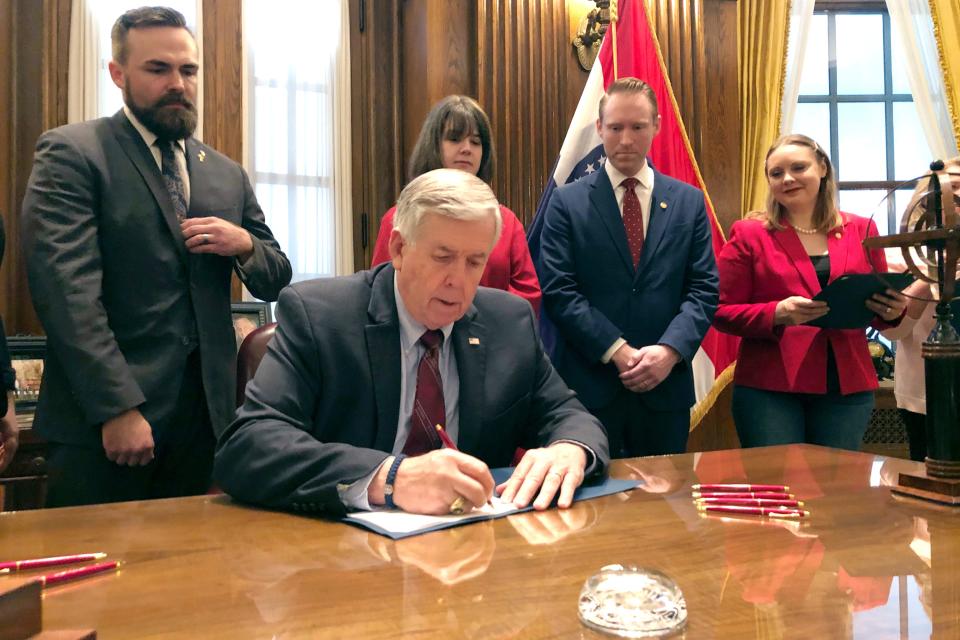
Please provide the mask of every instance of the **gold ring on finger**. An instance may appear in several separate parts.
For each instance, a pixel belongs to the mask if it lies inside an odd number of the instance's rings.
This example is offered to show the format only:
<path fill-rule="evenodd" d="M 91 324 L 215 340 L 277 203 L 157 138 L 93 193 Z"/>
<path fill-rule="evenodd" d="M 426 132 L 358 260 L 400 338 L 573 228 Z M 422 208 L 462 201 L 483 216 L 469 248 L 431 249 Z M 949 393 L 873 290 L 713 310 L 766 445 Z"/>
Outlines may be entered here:
<path fill-rule="evenodd" d="M 457 496 L 451 503 L 449 509 L 449 513 L 453 515 L 460 515 L 464 513 L 467 502 L 463 496 Z"/>

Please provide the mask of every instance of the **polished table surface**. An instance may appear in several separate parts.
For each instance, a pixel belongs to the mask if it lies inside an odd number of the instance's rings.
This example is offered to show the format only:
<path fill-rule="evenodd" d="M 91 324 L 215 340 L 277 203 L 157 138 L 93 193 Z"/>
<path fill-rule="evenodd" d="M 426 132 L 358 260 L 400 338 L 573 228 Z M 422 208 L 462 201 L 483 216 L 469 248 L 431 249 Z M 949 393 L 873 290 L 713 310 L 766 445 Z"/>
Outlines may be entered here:
<path fill-rule="evenodd" d="M 350 526 L 309 517 L 248 508 L 218 496 L 0 514 L 0 560 L 99 551 L 125 563 L 120 571 L 48 589 L 43 602 L 46 628 L 96 628 L 102 638 L 582 638 L 604 637 L 583 627 L 577 617 L 578 594 L 585 580 L 604 565 L 619 563 L 655 568 L 675 578 L 686 596 L 689 618 L 684 638 L 960 638 L 960 515 L 891 496 L 888 486 L 901 470 L 919 470 L 915 463 L 803 445 L 616 461 L 611 475 L 645 480 L 639 490 L 577 504 L 566 512 L 529 513 L 395 541 Z M 812 513 L 803 524 L 699 516 L 689 495 L 693 483 L 745 481 L 787 483 Z"/>

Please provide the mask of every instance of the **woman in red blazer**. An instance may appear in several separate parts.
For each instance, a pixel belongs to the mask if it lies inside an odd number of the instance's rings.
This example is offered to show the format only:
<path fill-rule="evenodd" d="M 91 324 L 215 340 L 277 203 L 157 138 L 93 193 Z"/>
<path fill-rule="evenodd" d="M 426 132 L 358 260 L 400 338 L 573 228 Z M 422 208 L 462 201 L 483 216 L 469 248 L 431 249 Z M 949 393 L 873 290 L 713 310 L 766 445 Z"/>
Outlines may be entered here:
<path fill-rule="evenodd" d="M 734 379 L 733 414 L 741 444 L 746 447 L 802 442 L 858 450 L 874 404 L 873 391 L 878 385 L 863 329 L 822 329 L 806 324 L 828 313 L 827 303 L 811 300 L 822 288 L 844 274 L 887 270 L 883 250 L 864 250 L 862 240 L 878 231 L 871 220 L 838 211 L 836 204 L 836 185 L 830 160 L 818 144 L 804 135 L 790 135 L 780 138 L 768 151 L 765 168 L 769 189 L 766 211 L 756 212 L 733 225 L 731 237 L 719 255 L 720 301 L 714 324 L 720 330 L 742 337 Z M 889 289 L 864 303 L 875 315 L 873 326 L 884 329 L 898 322 L 906 305 L 906 297 Z"/>
<path fill-rule="evenodd" d="M 423 125 L 410 159 L 410 180 L 426 172 L 440 168 L 454 168 L 470 172 L 489 183 L 492 177 L 494 162 L 489 119 L 477 102 L 468 96 L 452 95 L 443 99 L 432 108 Z M 541 300 L 541 290 L 531 259 L 523 226 L 511 210 L 501 204 L 502 233 L 487 262 L 480 285 L 505 290 L 526 299 L 538 314 Z M 395 210 L 393 206 L 382 217 L 370 267 L 390 260 L 388 246 Z"/>

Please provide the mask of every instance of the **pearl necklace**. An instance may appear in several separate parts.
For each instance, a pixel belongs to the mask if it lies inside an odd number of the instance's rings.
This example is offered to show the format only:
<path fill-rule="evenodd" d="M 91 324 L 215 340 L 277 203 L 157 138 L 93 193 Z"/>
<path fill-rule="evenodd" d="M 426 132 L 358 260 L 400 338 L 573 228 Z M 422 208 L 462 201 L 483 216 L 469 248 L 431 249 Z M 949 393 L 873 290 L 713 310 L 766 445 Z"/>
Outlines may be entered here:
<path fill-rule="evenodd" d="M 789 225 L 797 232 L 808 235 L 815 235 L 821 232 L 817 229 L 812 229 L 804 228 L 793 224 Z"/>

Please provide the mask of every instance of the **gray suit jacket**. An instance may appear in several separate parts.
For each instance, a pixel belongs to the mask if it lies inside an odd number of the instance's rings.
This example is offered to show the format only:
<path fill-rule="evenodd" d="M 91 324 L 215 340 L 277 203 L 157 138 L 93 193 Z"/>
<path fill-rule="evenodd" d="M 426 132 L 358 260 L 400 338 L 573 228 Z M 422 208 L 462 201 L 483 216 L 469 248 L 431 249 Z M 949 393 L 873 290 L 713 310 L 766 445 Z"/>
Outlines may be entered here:
<path fill-rule="evenodd" d="M 236 259 L 209 254 L 193 255 L 186 250 L 172 203 L 155 160 L 138 132 L 122 111 L 111 117 L 55 128 L 40 136 L 23 205 L 23 240 L 33 303 L 48 335 L 47 356 L 35 421 L 38 432 L 53 441 L 100 446 L 102 422 L 136 406 L 153 427 L 156 442 L 161 445 L 175 427 L 171 420 L 188 354 L 199 348 L 205 394 L 215 432 L 220 433 L 232 418 L 236 344 L 230 316 L 230 281 Z M 291 266 L 270 232 L 245 172 L 238 164 L 196 140 L 186 140 L 186 154 L 191 190 L 189 217 L 217 216 L 244 227 L 253 238 L 254 254 L 238 274 L 254 296 L 274 301 L 291 277 Z"/>
<path fill-rule="evenodd" d="M 277 508 L 343 512 L 336 485 L 360 480 L 383 462 L 394 445 L 399 413 L 401 364 L 399 326 L 393 287 L 394 268 L 388 263 L 347 277 L 298 283 L 283 291 L 278 307 L 279 326 L 235 420 L 219 441 L 214 473 L 217 484 L 236 498 Z M 517 447 L 536 448 L 564 438 L 584 443 L 597 454 L 596 472 L 603 473 L 609 460 L 607 440 L 599 421 L 587 413 L 550 364 L 536 332 L 536 320 L 529 303 L 507 292 L 480 287 L 469 311 L 454 325 L 451 337 L 460 380 L 459 449 L 495 467 L 509 465 Z"/>

